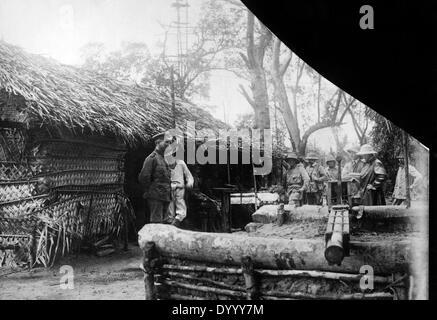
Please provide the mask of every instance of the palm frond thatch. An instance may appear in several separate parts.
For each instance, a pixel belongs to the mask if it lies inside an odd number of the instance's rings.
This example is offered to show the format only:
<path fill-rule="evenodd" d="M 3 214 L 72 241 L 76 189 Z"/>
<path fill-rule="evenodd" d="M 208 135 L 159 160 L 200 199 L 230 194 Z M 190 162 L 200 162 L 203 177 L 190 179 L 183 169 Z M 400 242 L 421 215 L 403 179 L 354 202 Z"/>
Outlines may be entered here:
<path fill-rule="evenodd" d="M 52 59 L 39 55 L 27 53 L 20 48 L 0 40 L 0 111 L 2 106 L 11 101 L 17 104 L 13 97 L 20 97 L 23 111 L 22 121 L 29 126 L 49 125 L 58 127 L 63 126 L 75 131 L 87 128 L 92 132 L 104 134 L 110 132 L 120 137 L 128 144 L 148 140 L 150 136 L 160 131 L 172 128 L 172 109 L 169 97 L 152 88 L 118 81 L 96 74 L 84 69 L 62 64 Z M 202 129 L 208 128 L 213 129 L 225 128 L 225 124 L 214 118 L 207 112 L 186 101 L 177 101 L 177 126 L 185 129 L 185 120 L 196 121 L 196 129 Z"/>

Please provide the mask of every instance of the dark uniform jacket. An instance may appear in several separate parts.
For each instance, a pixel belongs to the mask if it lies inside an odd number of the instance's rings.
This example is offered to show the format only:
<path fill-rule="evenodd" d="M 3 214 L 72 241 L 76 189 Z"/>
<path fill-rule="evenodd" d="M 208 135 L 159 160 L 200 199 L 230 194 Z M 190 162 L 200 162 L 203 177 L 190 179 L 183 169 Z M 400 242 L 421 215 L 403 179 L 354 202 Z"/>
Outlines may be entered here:
<path fill-rule="evenodd" d="M 362 205 L 372 206 L 373 205 L 385 205 L 385 199 L 383 189 L 383 185 L 387 177 L 386 171 L 381 161 L 375 158 L 364 165 L 360 175 L 360 194 L 362 201 Z M 370 189 L 367 189 L 368 184 L 374 188 Z"/>
<path fill-rule="evenodd" d="M 145 160 L 141 171 L 138 177 L 139 181 L 145 189 L 143 196 L 143 198 L 148 199 L 152 199 L 164 201 L 168 202 L 171 201 L 171 173 L 170 169 L 163 156 L 159 154 L 155 149 Z"/>

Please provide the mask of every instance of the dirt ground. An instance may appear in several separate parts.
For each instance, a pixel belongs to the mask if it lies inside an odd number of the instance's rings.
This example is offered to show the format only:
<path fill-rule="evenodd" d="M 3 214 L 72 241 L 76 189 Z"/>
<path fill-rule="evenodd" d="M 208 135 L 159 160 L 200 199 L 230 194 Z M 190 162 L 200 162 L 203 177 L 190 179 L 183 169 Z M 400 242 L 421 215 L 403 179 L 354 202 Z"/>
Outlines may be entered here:
<path fill-rule="evenodd" d="M 106 257 L 98 257 L 91 255 L 82 254 L 78 256 L 72 255 L 61 260 L 51 269 L 39 268 L 30 271 L 5 270 L 0 273 L 0 300 L 22 299 L 29 300 L 64 300 L 139 300 L 144 299 L 144 289 L 142 272 L 139 268 L 142 257 L 142 253 L 139 247 L 132 244 L 127 252 L 120 251 Z M 60 285 L 61 277 L 60 269 L 61 265 L 72 265 L 74 273 L 74 289 L 62 289 Z"/>

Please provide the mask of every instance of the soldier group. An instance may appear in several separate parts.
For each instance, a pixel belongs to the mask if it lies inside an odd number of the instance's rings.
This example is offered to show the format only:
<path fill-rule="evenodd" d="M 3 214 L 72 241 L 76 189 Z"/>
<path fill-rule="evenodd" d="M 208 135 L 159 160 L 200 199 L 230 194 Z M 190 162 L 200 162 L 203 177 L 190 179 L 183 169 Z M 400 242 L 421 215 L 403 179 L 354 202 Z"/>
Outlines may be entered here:
<path fill-rule="evenodd" d="M 360 149 L 351 148 L 346 150 L 352 159 L 342 168 L 340 177 L 336 159 L 331 156 L 326 159 L 326 168 L 321 165 L 316 154 L 311 153 L 301 160 L 295 152 L 288 152 L 284 164 L 286 168 L 285 179 L 285 188 L 289 204 L 300 206 L 304 204 L 323 205 L 323 200 L 326 195 L 326 186 L 329 181 L 335 181 L 341 178 L 342 181 L 350 181 L 350 188 L 354 205 L 386 205 L 383 185 L 387 178 L 386 171 L 382 163 L 376 156 L 377 153 L 370 144 L 363 144 Z M 194 179 L 185 162 L 174 157 L 166 157 L 165 152 L 175 153 L 176 151 L 169 147 L 175 138 L 168 139 L 161 133 L 153 137 L 155 144 L 155 150 L 146 158 L 138 178 L 144 189 L 144 197 L 150 212 L 150 223 L 167 223 L 179 227 L 186 216 L 187 210 L 184 197 L 185 190 L 193 187 Z M 399 168 L 393 195 L 393 205 L 401 205 L 406 199 L 406 186 L 403 156 L 399 156 Z M 423 176 L 410 164 L 409 171 L 414 180 L 410 187 L 413 191 L 421 182 Z"/>
<path fill-rule="evenodd" d="M 323 205 L 323 197 L 326 196 L 327 182 L 332 181 L 336 181 L 340 178 L 343 181 L 350 181 L 350 188 L 352 195 L 352 201 L 354 205 L 385 205 L 384 184 L 387 178 L 386 171 L 381 161 L 376 157 L 377 153 L 370 144 L 363 144 L 360 149 L 356 148 L 352 148 L 345 150 L 349 153 L 351 160 L 345 164 L 341 171 L 341 178 L 339 175 L 339 171 L 335 157 L 329 156 L 326 160 L 326 166 L 325 168 L 318 162 L 319 158 L 314 153 L 310 153 L 303 159 L 299 159 L 298 155 L 294 152 L 287 152 L 285 164 L 286 172 L 284 181 L 289 203 L 299 207 L 303 204 L 319 205 Z M 393 205 L 401 205 L 406 199 L 406 186 L 403 155 L 398 156 L 399 162 L 399 167 L 393 194 Z M 411 165 L 409 165 L 409 172 L 414 181 L 409 188 L 414 191 L 422 180 L 421 174 Z"/>

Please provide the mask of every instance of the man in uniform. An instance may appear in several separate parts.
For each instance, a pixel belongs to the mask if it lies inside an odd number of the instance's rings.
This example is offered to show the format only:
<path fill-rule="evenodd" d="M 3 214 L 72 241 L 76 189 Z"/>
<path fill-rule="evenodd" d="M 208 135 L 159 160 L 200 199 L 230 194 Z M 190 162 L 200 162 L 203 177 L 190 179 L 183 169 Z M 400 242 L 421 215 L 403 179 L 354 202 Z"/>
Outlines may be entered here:
<path fill-rule="evenodd" d="M 302 205 L 303 192 L 307 190 L 308 186 L 310 180 L 308 174 L 303 165 L 298 162 L 298 155 L 294 152 L 288 152 L 286 156 L 286 160 L 285 164 L 286 168 L 285 179 L 285 189 L 287 193 L 290 205 L 298 206 Z"/>
<path fill-rule="evenodd" d="M 326 162 L 327 166 L 325 170 L 326 171 L 327 179 L 327 180 L 332 181 L 336 181 L 338 178 L 338 169 L 336 165 L 336 161 L 334 157 L 331 155 L 330 154 L 327 158 Z"/>
<path fill-rule="evenodd" d="M 358 154 L 359 150 L 357 147 L 352 147 L 346 150 L 349 154 L 350 155 L 352 160 L 348 162 L 347 162 L 342 170 L 342 180 L 351 180 L 352 178 L 356 178 L 361 171 L 364 166 L 364 162 L 363 162 Z"/>
<path fill-rule="evenodd" d="M 185 197 L 185 189 L 193 189 L 194 179 L 186 164 L 183 160 L 176 158 L 174 153 L 174 157 L 169 157 L 168 161 L 171 172 L 171 186 L 172 198 L 169 207 L 169 214 L 172 221 L 172 225 L 179 227 L 181 223 L 185 218 L 187 214 L 187 209 L 184 197 Z"/>
<path fill-rule="evenodd" d="M 166 139 L 165 133 L 161 133 L 154 136 L 153 139 L 155 143 L 155 149 L 145 160 L 141 171 L 138 177 L 139 182 L 143 186 L 145 191 L 143 196 L 146 200 L 150 213 L 150 223 L 171 223 L 168 213 L 168 207 L 171 200 L 171 174 L 170 169 L 164 157 L 164 153 L 166 149 L 171 143 L 173 139 Z"/>
<path fill-rule="evenodd" d="M 307 204 L 314 205 L 321 205 L 322 197 L 322 193 L 324 189 L 324 182 L 327 178 L 324 168 L 317 162 L 318 158 L 315 153 L 309 153 L 306 159 L 308 161 L 308 165 L 306 168 L 306 170 L 310 179 L 308 190 L 306 192 Z"/>
<path fill-rule="evenodd" d="M 401 205 L 406 199 L 406 189 L 407 191 L 405 172 L 405 163 L 403 154 L 397 157 L 399 166 L 396 178 L 396 181 L 393 193 L 393 205 Z M 413 200 L 415 197 L 415 193 L 418 187 L 422 181 L 423 177 L 415 167 L 409 164 L 408 168 L 409 174 L 414 180 L 410 187 L 412 198 Z"/>
<path fill-rule="evenodd" d="M 362 156 L 365 163 L 360 175 L 360 190 L 361 204 L 369 206 L 376 205 L 386 205 L 383 189 L 383 185 L 387 177 L 386 171 L 381 161 L 376 158 L 377 153 L 370 144 L 363 144 L 357 154 L 357 155 Z"/>
<path fill-rule="evenodd" d="M 364 167 L 364 163 L 360 157 L 357 153 L 359 152 L 359 148 L 353 147 L 346 150 L 350 155 L 352 160 L 346 163 L 342 171 L 342 180 L 347 181 L 351 181 L 350 184 L 352 199 L 352 205 L 359 205 L 361 201 L 359 193 L 360 185 L 359 179 L 361 171 Z"/>

